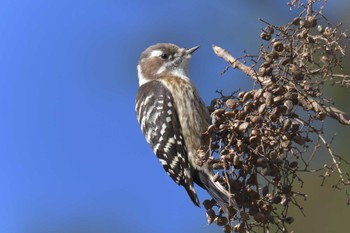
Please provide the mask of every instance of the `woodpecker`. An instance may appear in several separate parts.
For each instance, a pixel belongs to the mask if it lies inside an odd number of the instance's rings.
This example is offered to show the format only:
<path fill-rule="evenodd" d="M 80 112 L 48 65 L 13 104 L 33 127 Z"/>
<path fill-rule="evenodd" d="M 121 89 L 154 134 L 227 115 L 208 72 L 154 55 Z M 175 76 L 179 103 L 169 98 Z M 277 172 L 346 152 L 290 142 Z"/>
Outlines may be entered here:
<path fill-rule="evenodd" d="M 136 98 L 136 112 L 139 124 L 144 135 L 168 175 L 179 185 L 184 187 L 192 201 L 197 206 L 201 206 L 194 187 L 194 182 L 207 191 L 223 209 L 227 214 L 227 207 L 233 205 L 233 201 L 228 191 L 217 181 L 213 180 L 213 172 L 207 161 L 209 156 L 209 142 L 201 135 L 209 127 L 209 113 L 203 101 L 200 97 L 197 90 L 190 80 L 188 73 L 188 66 L 191 54 L 197 50 L 199 46 L 188 49 L 179 47 L 177 45 L 165 43 L 161 43 L 150 46 L 141 54 L 137 68 L 138 72 L 139 88 Z"/>

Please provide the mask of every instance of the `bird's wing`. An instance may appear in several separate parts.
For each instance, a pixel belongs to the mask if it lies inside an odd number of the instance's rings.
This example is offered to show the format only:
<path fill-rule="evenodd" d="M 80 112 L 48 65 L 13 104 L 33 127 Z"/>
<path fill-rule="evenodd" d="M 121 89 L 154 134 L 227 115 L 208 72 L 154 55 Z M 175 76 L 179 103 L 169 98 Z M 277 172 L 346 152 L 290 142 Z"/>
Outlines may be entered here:
<path fill-rule="evenodd" d="M 137 117 L 144 135 L 145 135 L 146 139 L 159 159 L 163 167 L 170 177 L 178 184 L 184 186 L 192 201 L 199 206 L 199 201 L 194 188 L 190 166 L 188 162 L 187 151 L 175 105 L 172 94 L 169 91 L 161 82 L 154 80 L 142 85 L 139 89 L 136 99 L 136 109 Z"/>

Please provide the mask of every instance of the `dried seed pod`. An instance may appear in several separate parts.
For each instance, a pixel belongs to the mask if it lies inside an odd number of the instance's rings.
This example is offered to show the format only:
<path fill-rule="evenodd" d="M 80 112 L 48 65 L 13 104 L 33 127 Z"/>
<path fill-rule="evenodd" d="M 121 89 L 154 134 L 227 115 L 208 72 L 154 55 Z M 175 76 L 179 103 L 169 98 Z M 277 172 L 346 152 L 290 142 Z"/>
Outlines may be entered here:
<path fill-rule="evenodd" d="M 266 214 L 270 214 L 273 209 L 272 205 L 266 204 L 264 204 L 261 209 L 262 209 L 263 213 Z"/>
<path fill-rule="evenodd" d="M 329 57 L 324 55 L 322 56 L 321 56 L 320 60 L 323 64 L 328 65 L 330 61 Z"/>
<path fill-rule="evenodd" d="M 315 43 L 315 41 L 314 37 L 310 36 L 309 35 L 306 39 L 307 42 L 311 43 Z"/>
<path fill-rule="evenodd" d="M 262 63 L 260 67 L 262 67 L 267 68 L 271 66 L 272 62 L 273 61 L 267 62 L 269 61 L 266 61 Z"/>
<path fill-rule="evenodd" d="M 218 226 L 223 226 L 227 224 L 228 222 L 227 218 L 225 217 L 221 217 L 219 216 L 215 218 L 214 221 Z"/>
<path fill-rule="evenodd" d="M 204 206 L 206 210 L 211 210 L 214 205 L 215 205 L 215 201 L 211 200 L 206 200 L 203 202 L 203 206 Z"/>
<path fill-rule="evenodd" d="M 260 67 L 258 71 L 258 75 L 261 76 L 265 76 L 267 72 L 266 73 L 266 68 L 264 67 Z"/>
<path fill-rule="evenodd" d="M 291 192 L 292 188 L 292 186 L 290 185 L 282 185 L 281 190 L 282 193 L 285 194 L 289 194 Z"/>
<path fill-rule="evenodd" d="M 279 195 L 278 195 L 274 197 L 273 197 L 272 201 L 274 204 L 278 204 L 281 203 L 282 199 L 283 198 Z"/>
<path fill-rule="evenodd" d="M 242 100 L 243 102 L 247 102 L 248 100 L 252 98 L 252 96 L 253 96 L 251 92 L 246 92 L 243 97 Z"/>
<path fill-rule="evenodd" d="M 279 63 L 280 65 L 285 66 L 288 64 L 290 64 L 291 61 L 290 58 L 289 58 L 285 57 L 287 58 L 282 58 Z"/>
<path fill-rule="evenodd" d="M 246 191 L 249 198 L 253 200 L 258 200 L 260 198 L 260 194 L 254 190 L 250 188 L 247 188 Z"/>
<path fill-rule="evenodd" d="M 254 129 L 251 131 L 251 135 L 254 136 L 259 136 L 260 134 L 259 130 Z"/>
<path fill-rule="evenodd" d="M 293 19 L 292 23 L 295 25 L 300 25 L 300 23 L 301 19 L 298 17 L 297 17 Z"/>
<path fill-rule="evenodd" d="M 323 33 L 324 31 L 324 29 L 322 25 L 318 25 L 317 27 L 317 31 L 320 33 Z"/>
<path fill-rule="evenodd" d="M 290 168 L 294 168 L 293 169 L 298 167 L 298 162 L 296 161 L 294 161 L 290 163 L 289 166 Z"/>
<path fill-rule="evenodd" d="M 284 131 L 288 131 L 292 124 L 292 121 L 288 118 L 284 121 L 283 128 Z"/>
<path fill-rule="evenodd" d="M 270 106 L 271 105 L 273 101 L 273 97 L 272 93 L 268 92 L 264 92 L 263 95 L 263 96 L 265 99 L 267 105 Z"/>
<path fill-rule="evenodd" d="M 294 106 L 293 102 L 290 100 L 286 100 L 283 104 L 286 108 L 287 113 L 289 113 L 293 110 Z"/>
<path fill-rule="evenodd" d="M 268 26 L 264 29 L 265 32 L 271 35 L 274 34 L 274 28 L 270 25 Z"/>
<path fill-rule="evenodd" d="M 298 122 L 292 122 L 291 129 L 292 132 L 295 133 L 299 130 L 299 126 L 300 126 Z"/>
<path fill-rule="evenodd" d="M 269 190 L 268 185 L 265 185 L 262 189 L 262 196 L 266 197 L 265 196 L 269 193 Z"/>
<path fill-rule="evenodd" d="M 288 217 L 284 219 L 285 222 L 289 224 L 292 224 L 294 222 L 294 218 L 292 217 Z"/>
<path fill-rule="evenodd" d="M 285 88 L 282 86 L 278 86 L 274 89 L 273 89 L 272 93 L 275 95 L 283 95 L 285 92 Z"/>
<path fill-rule="evenodd" d="M 249 123 L 247 122 L 243 122 L 243 123 L 239 125 L 239 129 L 241 132 L 245 132 L 249 126 Z"/>
<path fill-rule="evenodd" d="M 260 38 L 264 40 L 269 41 L 271 38 L 271 34 L 265 33 L 267 32 L 263 32 L 260 34 Z"/>
<path fill-rule="evenodd" d="M 281 142 L 281 146 L 284 148 L 286 148 L 290 147 L 291 143 L 291 141 L 290 140 L 286 140 Z"/>
<path fill-rule="evenodd" d="M 273 98 L 273 102 L 276 103 L 280 102 L 282 100 L 282 96 L 279 95 Z"/>
<path fill-rule="evenodd" d="M 249 142 L 251 145 L 255 145 L 259 142 L 259 138 L 256 136 L 252 136 L 249 138 Z"/>
<path fill-rule="evenodd" d="M 262 213 L 259 212 L 254 215 L 254 220 L 260 223 L 262 223 L 266 222 L 266 218 L 267 219 L 265 215 Z"/>
<path fill-rule="evenodd" d="M 239 98 L 243 98 L 243 97 L 246 92 L 242 91 L 244 92 L 240 92 L 238 95 Z"/>
<path fill-rule="evenodd" d="M 310 27 L 315 27 L 317 24 L 317 18 L 316 20 L 315 16 L 312 15 L 308 15 L 307 18 L 307 22 L 309 23 Z"/>
<path fill-rule="evenodd" d="M 261 115 L 261 113 L 265 112 L 266 106 L 266 104 L 264 104 L 260 105 L 260 107 L 258 109 L 258 111 Z"/>
<path fill-rule="evenodd" d="M 274 42 L 272 46 L 274 50 L 278 52 L 282 52 L 284 49 L 284 47 L 282 43 L 278 41 L 276 42 Z"/>
<path fill-rule="evenodd" d="M 292 73 L 292 78 L 295 80 L 300 81 L 304 79 L 304 75 L 302 71 L 298 70 Z"/>
<path fill-rule="evenodd" d="M 227 107 L 232 109 L 233 108 L 234 108 L 236 104 L 234 100 L 232 99 L 228 99 L 225 103 Z"/>
<path fill-rule="evenodd" d="M 306 140 L 306 138 L 301 136 L 302 135 L 297 135 L 293 137 L 293 141 L 298 144 L 300 145 L 304 145 Z"/>
<path fill-rule="evenodd" d="M 223 229 L 223 232 L 226 233 L 231 233 L 232 231 L 232 227 L 229 225 L 225 225 Z"/>
<path fill-rule="evenodd" d="M 326 116 L 327 116 L 325 112 L 318 112 L 316 116 L 316 118 L 320 120 L 324 120 Z"/>
<path fill-rule="evenodd" d="M 260 116 L 254 116 L 250 118 L 253 123 L 261 123 L 263 120 L 264 119 Z"/>
<path fill-rule="evenodd" d="M 333 33 L 331 28 L 329 27 L 325 27 L 323 34 L 323 35 L 327 37 L 332 35 Z"/>
<path fill-rule="evenodd" d="M 210 224 L 214 221 L 216 217 L 215 212 L 211 209 L 207 209 L 206 214 L 208 224 Z"/>
<path fill-rule="evenodd" d="M 261 89 L 258 90 L 254 93 L 253 97 L 255 100 L 259 99 L 262 94 L 263 90 Z"/>

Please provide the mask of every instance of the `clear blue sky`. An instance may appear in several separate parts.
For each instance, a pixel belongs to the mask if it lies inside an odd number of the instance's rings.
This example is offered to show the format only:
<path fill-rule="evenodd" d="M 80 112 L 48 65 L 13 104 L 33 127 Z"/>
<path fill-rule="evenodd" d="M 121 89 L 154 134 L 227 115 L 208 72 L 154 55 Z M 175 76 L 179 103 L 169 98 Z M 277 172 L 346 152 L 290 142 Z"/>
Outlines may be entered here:
<path fill-rule="evenodd" d="M 0 5 L 0 227 L 0 233 L 74 232 L 95 233 L 124 232 L 129 233 L 151 232 L 155 233 L 202 232 L 221 232 L 220 228 L 207 226 L 204 211 L 193 205 L 182 187 L 178 187 L 165 173 L 141 133 L 134 112 L 134 99 L 138 88 L 136 68 L 138 56 L 147 46 L 159 42 L 171 42 L 186 47 L 201 45 L 201 49 L 194 54 L 190 70 L 194 80 L 207 103 L 216 96 L 215 91 L 222 89 L 228 92 L 239 87 L 245 88 L 244 76 L 238 77 L 232 72 L 222 78 L 218 75 L 227 65 L 211 52 L 211 44 L 215 43 L 224 47 L 239 56 L 244 48 L 254 52 L 259 46 L 260 41 L 254 45 L 261 26 L 256 19 L 260 17 L 276 22 L 279 18 L 291 15 L 285 2 L 272 6 L 276 1 L 208 1 L 196 0 L 164 1 L 62 0 L 58 1 L 42 0 L 25 1 L 13 0 L 1 0 Z M 204 192 L 200 192 L 201 201 L 207 196 Z M 334 4 L 329 7 L 339 7 L 340 3 Z"/>

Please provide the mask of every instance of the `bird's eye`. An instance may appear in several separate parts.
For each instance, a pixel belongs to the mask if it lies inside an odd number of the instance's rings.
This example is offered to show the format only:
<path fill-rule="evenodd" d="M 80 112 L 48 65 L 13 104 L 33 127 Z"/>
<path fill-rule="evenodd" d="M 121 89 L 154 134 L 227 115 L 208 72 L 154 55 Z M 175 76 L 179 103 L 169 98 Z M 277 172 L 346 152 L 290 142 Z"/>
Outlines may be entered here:
<path fill-rule="evenodd" d="M 162 55 L 161 53 L 161 58 L 165 60 L 169 58 L 169 55 L 167 53 L 163 53 Z"/>

